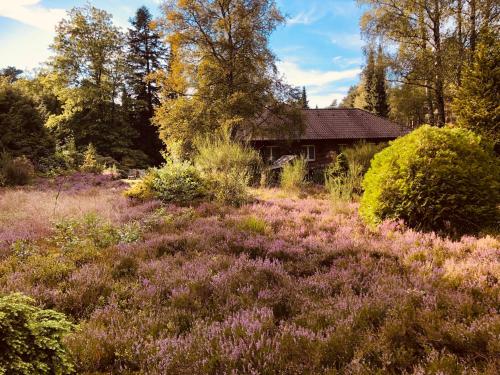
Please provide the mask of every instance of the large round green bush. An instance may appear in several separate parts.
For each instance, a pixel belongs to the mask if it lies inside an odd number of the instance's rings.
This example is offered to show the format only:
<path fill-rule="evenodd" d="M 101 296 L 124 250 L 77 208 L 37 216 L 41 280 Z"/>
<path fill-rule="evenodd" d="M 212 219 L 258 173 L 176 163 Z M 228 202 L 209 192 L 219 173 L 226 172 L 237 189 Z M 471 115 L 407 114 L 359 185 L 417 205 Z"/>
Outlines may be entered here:
<path fill-rule="evenodd" d="M 500 173 L 499 160 L 494 154 L 491 148 L 482 144 L 481 137 L 465 129 L 448 127 L 438 128 L 425 125 L 407 135 L 392 142 L 388 148 L 375 155 L 370 168 L 363 181 L 365 191 L 361 201 L 360 214 L 368 223 L 375 224 L 387 219 L 402 220 L 409 226 L 424 231 L 435 231 L 439 233 L 451 235 L 476 234 L 485 228 L 495 226 L 499 224 Z"/>

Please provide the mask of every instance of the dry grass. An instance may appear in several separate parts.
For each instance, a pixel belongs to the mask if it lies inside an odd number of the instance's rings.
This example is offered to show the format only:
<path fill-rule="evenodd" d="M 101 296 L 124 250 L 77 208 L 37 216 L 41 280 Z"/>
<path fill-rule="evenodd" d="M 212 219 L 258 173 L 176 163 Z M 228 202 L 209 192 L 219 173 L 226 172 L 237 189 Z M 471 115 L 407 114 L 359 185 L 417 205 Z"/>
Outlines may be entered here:
<path fill-rule="evenodd" d="M 49 234 L 54 222 L 67 218 L 75 218 L 90 213 L 94 213 L 113 222 L 119 222 L 129 209 L 129 205 L 126 198 L 119 193 L 116 188 L 98 187 L 93 187 L 77 193 L 65 191 L 28 189 L 8 189 L 0 192 L 0 242 L 11 242 L 19 238 L 30 239 L 41 238 Z"/>

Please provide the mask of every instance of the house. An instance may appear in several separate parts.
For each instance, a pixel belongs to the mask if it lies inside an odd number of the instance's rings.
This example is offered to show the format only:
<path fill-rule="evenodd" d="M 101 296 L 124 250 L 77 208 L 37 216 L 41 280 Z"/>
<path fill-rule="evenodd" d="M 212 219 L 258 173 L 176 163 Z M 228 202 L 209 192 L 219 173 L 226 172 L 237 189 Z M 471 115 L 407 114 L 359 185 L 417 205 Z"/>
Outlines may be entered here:
<path fill-rule="evenodd" d="M 260 151 L 265 161 L 272 163 L 283 155 L 302 154 L 313 168 L 324 166 L 332 161 L 332 156 L 346 146 L 362 141 L 374 143 L 387 142 L 405 134 L 409 131 L 396 123 L 363 110 L 352 108 L 329 108 L 327 109 L 304 109 L 302 112 L 305 128 L 301 136 L 291 139 L 284 136 L 275 135 L 269 136 L 264 135 L 252 137 L 250 144 L 255 148 Z"/>

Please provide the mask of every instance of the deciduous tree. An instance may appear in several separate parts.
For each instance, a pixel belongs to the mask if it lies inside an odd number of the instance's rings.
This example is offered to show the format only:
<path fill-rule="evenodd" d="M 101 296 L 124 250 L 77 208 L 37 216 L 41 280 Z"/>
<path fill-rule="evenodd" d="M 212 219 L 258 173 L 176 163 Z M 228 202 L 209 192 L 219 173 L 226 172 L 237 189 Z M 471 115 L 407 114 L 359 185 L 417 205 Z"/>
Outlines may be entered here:
<path fill-rule="evenodd" d="M 54 54 L 50 62 L 51 67 L 56 78 L 53 83 L 57 86 L 57 96 L 63 104 L 63 113 L 51 116 L 48 123 L 60 140 L 73 135 L 78 147 L 83 147 L 92 142 L 101 154 L 121 158 L 127 153 L 135 134 L 130 125 L 122 120 L 121 109 L 117 99 L 121 91 L 125 66 L 123 52 L 123 43 L 124 37 L 117 27 L 113 25 L 111 14 L 89 5 L 79 8 L 74 8 L 68 12 L 68 17 L 60 22 L 56 29 L 56 36 L 52 48 Z"/>
<path fill-rule="evenodd" d="M 275 65 L 275 57 L 268 47 L 269 35 L 284 19 L 273 0 L 194 0 L 188 1 L 170 0 L 165 3 L 165 31 L 172 50 L 170 68 L 161 81 L 163 89 L 162 97 L 163 101 L 154 119 L 160 128 L 160 135 L 167 145 L 181 145 L 182 153 L 188 151 L 190 142 L 198 135 L 220 130 L 234 138 L 239 135 L 252 133 L 256 127 L 278 117 L 287 127 L 300 126 L 300 101 L 292 94 L 295 90 L 279 82 Z"/>

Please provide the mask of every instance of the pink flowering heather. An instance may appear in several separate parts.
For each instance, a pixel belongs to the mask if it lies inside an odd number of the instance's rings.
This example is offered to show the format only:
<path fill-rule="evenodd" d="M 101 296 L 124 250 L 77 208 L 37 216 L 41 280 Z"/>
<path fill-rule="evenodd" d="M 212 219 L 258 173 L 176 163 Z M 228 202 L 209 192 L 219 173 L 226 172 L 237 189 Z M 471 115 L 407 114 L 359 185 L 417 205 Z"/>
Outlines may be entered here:
<path fill-rule="evenodd" d="M 64 180 L 42 181 L 34 188 L 2 191 L 0 198 L 0 294 L 20 291 L 35 298 L 39 304 L 64 312 L 81 327 L 66 340 L 80 373 L 217 374 L 431 374 L 497 374 L 500 367 L 500 310 L 500 239 L 494 236 L 466 237 L 456 241 L 407 229 L 402 223 L 384 222 L 377 228 L 367 228 L 357 216 L 357 203 L 331 202 L 320 197 L 280 198 L 280 191 L 265 191 L 265 197 L 237 208 L 206 202 L 193 207 L 164 206 L 155 201 L 133 204 L 121 196 L 122 185 L 108 178 L 77 175 Z M 54 211 L 54 200 L 59 188 L 61 192 Z"/>

